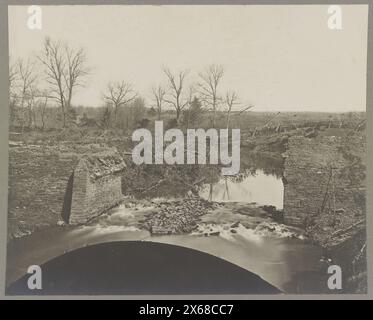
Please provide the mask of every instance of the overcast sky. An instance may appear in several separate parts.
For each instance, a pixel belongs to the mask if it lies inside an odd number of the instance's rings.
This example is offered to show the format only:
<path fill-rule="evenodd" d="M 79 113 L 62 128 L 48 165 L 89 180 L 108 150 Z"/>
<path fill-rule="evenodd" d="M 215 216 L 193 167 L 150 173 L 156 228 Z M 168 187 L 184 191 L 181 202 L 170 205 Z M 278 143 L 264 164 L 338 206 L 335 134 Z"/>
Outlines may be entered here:
<path fill-rule="evenodd" d="M 225 69 L 221 92 L 231 89 L 236 91 L 244 104 L 255 104 L 255 111 L 336 111 L 365 110 L 366 101 L 367 32 L 368 6 L 342 6 L 343 30 L 330 30 L 327 25 L 328 15 L 327 6 L 304 6 L 48 6 L 42 7 L 43 30 L 28 30 L 26 23 L 28 15 L 26 6 L 9 7 L 9 48 L 12 59 L 28 56 L 39 51 L 46 36 L 65 41 L 76 47 L 85 47 L 87 54 L 87 61 L 92 70 L 86 86 L 78 91 L 73 98 L 73 104 L 97 106 L 102 104 L 102 93 L 108 82 L 114 80 L 124 80 L 132 82 L 138 91 L 149 101 L 151 85 L 164 81 L 160 67 L 165 64 L 173 70 L 187 69 L 191 70 L 190 81 L 207 65 L 214 63 L 223 65 Z"/>

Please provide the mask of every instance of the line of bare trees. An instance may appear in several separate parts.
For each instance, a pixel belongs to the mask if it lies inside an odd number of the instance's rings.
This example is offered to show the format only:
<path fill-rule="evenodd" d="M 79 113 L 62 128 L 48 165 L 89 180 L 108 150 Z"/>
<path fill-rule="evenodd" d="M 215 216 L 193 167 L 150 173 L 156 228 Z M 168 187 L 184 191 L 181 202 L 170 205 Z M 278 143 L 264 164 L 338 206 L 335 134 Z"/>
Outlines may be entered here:
<path fill-rule="evenodd" d="M 26 60 L 20 58 L 15 63 L 10 65 L 9 72 L 10 102 L 11 109 L 10 112 L 10 121 L 18 120 L 21 124 L 22 128 L 27 125 L 29 127 L 36 125 L 36 114 L 39 113 L 41 119 L 42 127 L 45 126 L 46 109 L 48 101 L 52 101 L 59 107 L 62 120 L 62 127 L 65 128 L 69 119 L 73 121 L 72 114 L 73 114 L 71 102 L 75 91 L 80 87 L 84 85 L 84 79 L 89 73 L 89 69 L 86 64 L 86 58 L 84 50 L 81 48 L 76 50 L 67 44 L 46 38 L 44 42 L 44 47 L 42 51 L 32 59 L 30 58 Z"/>
<path fill-rule="evenodd" d="M 63 128 L 77 123 L 76 114 L 72 105 L 72 100 L 79 88 L 84 86 L 87 77 L 90 73 L 84 49 L 80 48 L 76 49 L 65 43 L 53 40 L 47 37 L 44 42 L 42 51 L 31 59 L 19 59 L 10 65 L 9 72 L 11 123 L 17 120 L 23 127 L 35 127 L 38 118 L 42 128 L 44 128 L 48 114 L 48 105 L 58 106 L 58 116 Z M 157 117 L 160 120 L 165 109 L 173 109 L 176 116 L 175 120 L 178 125 L 183 114 L 183 122 L 188 126 L 195 123 L 202 113 L 208 113 L 212 127 L 216 127 L 216 116 L 218 111 L 226 111 L 226 126 L 229 127 L 233 110 L 241 105 L 237 93 L 231 90 L 223 93 L 221 89 L 221 85 L 224 75 L 224 67 L 217 64 L 212 64 L 199 73 L 196 81 L 192 81 L 189 70 L 173 71 L 166 66 L 162 66 L 163 82 L 151 88 L 152 106 Z M 105 107 L 96 124 L 100 127 L 109 128 L 113 126 L 117 127 L 123 125 L 123 119 L 118 119 L 118 114 L 120 110 L 127 108 L 130 104 L 145 105 L 144 100 L 134 88 L 133 84 L 125 80 L 109 82 L 102 96 Z"/>
<path fill-rule="evenodd" d="M 227 114 L 226 125 L 229 128 L 232 111 L 241 105 L 236 91 L 229 90 L 223 95 L 220 89 L 220 85 L 224 74 L 224 68 L 220 65 L 212 64 L 198 74 L 198 81 L 194 82 L 190 81 L 190 74 L 189 70 L 182 70 L 175 72 L 165 66 L 161 67 L 164 78 L 164 82 L 153 86 L 150 91 L 153 109 L 154 108 L 158 121 L 162 118 L 162 112 L 166 109 L 173 109 L 175 112 L 175 118 L 176 124 L 179 124 L 181 116 L 184 116 L 183 122 L 187 127 L 192 124 L 194 125 L 198 118 L 203 113 L 207 111 L 211 119 L 212 126 L 216 127 L 216 115 L 218 111 L 225 110 Z M 133 87 L 132 83 L 122 80 L 123 81 L 110 82 L 103 94 L 103 99 L 106 105 L 102 113 L 100 121 L 103 127 L 108 128 L 112 126 L 117 126 L 121 127 L 118 117 L 119 110 L 127 107 L 140 96 Z"/>
<path fill-rule="evenodd" d="M 239 100 L 238 94 L 232 90 L 228 90 L 224 95 L 220 88 L 224 73 L 224 69 L 222 65 L 215 64 L 211 64 L 204 70 L 198 74 L 198 81 L 195 83 L 188 81 L 189 71 L 184 69 L 177 72 L 172 71 L 167 67 L 163 67 L 162 70 L 165 77 L 165 85 L 160 84 L 157 86 L 153 86 L 151 94 L 152 94 L 153 106 L 157 109 L 158 119 L 160 119 L 162 112 L 163 106 L 170 106 L 176 111 L 176 122 L 179 122 L 181 114 L 184 112 L 187 118 L 187 124 L 193 118 L 195 118 L 197 112 L 209 112 L 212 127 L 216 127 L 216 116 L 218 111 L 225 110 L 227 113 L 226 126 L 229 127 L 231 116 L 234 108 L 238 108 L 242 105 Z"/>

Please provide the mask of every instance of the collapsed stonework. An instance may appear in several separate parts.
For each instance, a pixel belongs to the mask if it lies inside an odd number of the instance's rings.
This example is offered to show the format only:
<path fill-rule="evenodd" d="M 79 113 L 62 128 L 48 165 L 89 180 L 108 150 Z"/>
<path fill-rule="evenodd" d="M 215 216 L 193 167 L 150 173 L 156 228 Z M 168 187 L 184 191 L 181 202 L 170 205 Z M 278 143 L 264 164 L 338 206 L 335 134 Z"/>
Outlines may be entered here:
<path fill-rule="evenodd" d="M 85 223 L 91 219 L 116 205 L 121 201 L 123 197 L 121 189 L 121 173 L 126 167 L 124 160 L 117 151 L 104 152 L 82 156 L 70 178 L 67 189 L 63 213 L 63 219 L 68 223 L 73 225 Z"/>
<path fill-rule="evenodd" d="M 303 227 L 309 236 L 324 249 L 324 256 L 337 265 L 341 267 L 343 272 L 344 293 L 366 293 L 367 288 L 366 233 L 366 208 L 365 204 L 366 176 L 366 138 L 364 133 L 344 130 L 337 133 L 335 129 L 331 134 L 319 133 L 314 137 L 294 136 L 289 138 L 285 154 L 284 175 L 284 219 L 286 223 Z"/>
<path fill-rule="evenodd" d="M 365 136 L 358 134 L 343 134 L 338 136 L 325 134 L 321 134 L 313 138 L 301 136 L 293 136 L 289 138 L 286 151 L 283 156 L 285 157 L 284 172 L 284 217 L 285 223 L 304 227 L 314 224 L 315 219 L 325 233 L 341 229 L 352 225 L 361 219 L 365 219 L 365 174 L 366 166 L 365 161 L 366 143 Z"/>

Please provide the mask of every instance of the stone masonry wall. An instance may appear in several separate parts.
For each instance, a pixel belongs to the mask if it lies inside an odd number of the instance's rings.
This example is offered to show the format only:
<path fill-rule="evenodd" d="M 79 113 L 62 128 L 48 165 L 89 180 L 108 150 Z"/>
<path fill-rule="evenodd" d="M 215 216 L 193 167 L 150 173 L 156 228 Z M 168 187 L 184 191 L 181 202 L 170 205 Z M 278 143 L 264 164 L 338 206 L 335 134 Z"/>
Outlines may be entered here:
<path fill-rule="evenodd" d="M 71 212 L 67 222 L 70 224 L 81 224 L 88 221 L 119 203 L 123 197 L 121 190 L 121 177 L 119 173 L 114 173 L 100 177 L 96 179 L 92 179 L 85 160 L 81 159 L 74 171 L 72 194 Z"/>
<path fill-rule="evenodd" d="M 74 170 L 78 164 L 82 155 L 107 151 L 112 149 L 105 146 L 96 145 L 92 145 L 72 146 L 66 145 L 55 146 L 33 145 L 22 145 L 9 148 L 9 171 L 8 206 L 8 239 L 23 236 L 42 228 L 56 224 L 60 219 L 66 205 L 66 195 L 71 177 Z M 109 183 L 116 185 L 115 189 L 118 190 L 117 186 L 120 184 L 120 177 L 117 177 Z M 100 202 L 100 194 L 93 199 L 99 208 Z M 111 197 L 116 199 L 117 195 Z M 68 205 L 66 209 L 71 209 Z M 107 181 L 103 178 L 102 182 Z M 105 190 L 104 186 L 101 190 Z"/>
<path fill-rule="evenodd" d="M 294 136 L 289 139 L 285 155 L 284 186 L 284 218 L 286 223 L 305 227 L 315 219 L 322 219 L 322 229 L 326 232 L 351 225 L 365 213 L 365 176 L 357 176 L 364 173 L 365 159 L 365 138 L 361 136 L 344 137 L 330 136 L 321 136 L 314 138 L 308 138 L 301 136 Z"/>
<path fill-rule="evenodd" d="M 71 173 L 78 162 L 78 157 L 76 153 L 64 152 L 55 148 L 45 148 L 38 146 L 30 146 L 28 147 L 14 147 L 9 149 L 9 182 L 8 205 L 8 215 L 9 219 L 8 228 L 8 237 L 10 238 L 23 236 L 43 227 L 56 224 L 60 217 L 63 205 L 66 188 Z"/>

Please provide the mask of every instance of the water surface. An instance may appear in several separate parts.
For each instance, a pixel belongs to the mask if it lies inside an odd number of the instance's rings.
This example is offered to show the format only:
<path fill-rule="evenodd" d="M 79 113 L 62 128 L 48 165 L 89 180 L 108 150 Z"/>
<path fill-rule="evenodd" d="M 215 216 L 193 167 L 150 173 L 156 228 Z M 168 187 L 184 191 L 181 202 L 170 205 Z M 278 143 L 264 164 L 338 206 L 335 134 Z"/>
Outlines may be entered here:
<path fill-rule="evenodd" d="M 259 205 L 272 205 L 279 209 L 283 209 L 283 184 L 281 178 L 272 174 L 267 174 L 260 170 L 256 170 L 256 172 L 240 179 L 236 179 L 228 177 L 223 177 L 216 183 L 203 185 L 199 195 L 206 200 L 222 202 L 235 202 L 256 203 Z"/>
<path fill-rule="evenodd" d="M 213 226 L 215 231 L 220 230 L 217 236 L 205 236 L 197 232 L 183 235 L 153 236 L 147 231 L 139 229 L 138 220 L 144 216 L 141 210 L 134 211 L 125 207 L 115 208 L 113 213 L 101 217 L 89 226 L 69 228 L 55 228 L 38 232 L 23 238 L 14 240 L 9 244 L 7 276 L 8 284 L 21 277 L 30 264 L 42 264 L 65 253 L 83 247 L 94 244 L 116 241 L 149 241 L 170 244 L 198 250 L 215 256 L 235 264 L 259 276 L 272 285 L 286 293 L 311 292 L 320 292 L 320 284 L 324 283 L 324 266 L 320 263 L 321 249 L 302 240 L 293 238 L 288 238 L 286 234 L 279 236 L 263 235 L 255 229 L 246 228 L 240 223 L 235 229 L 235 233 L 226 227 L 227 222 L 222 215 Z M 206 216 L 206 220 L 200 221 L 200 227 L 211 228 L 211 222 L 215 218 Z M 254 224 L 258 223 L 257 218 L 246 216 L 245 225 L 252 219 Z M 229 222 L 230 224 L 235 214 L 231 214 Z M 242 221 L 242 216 L 238 216 Z"/>

